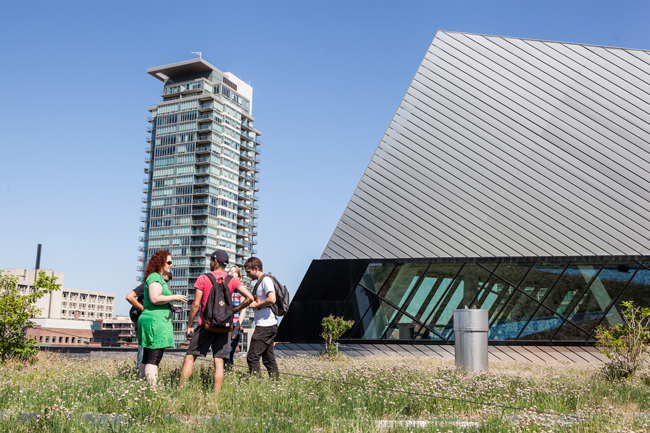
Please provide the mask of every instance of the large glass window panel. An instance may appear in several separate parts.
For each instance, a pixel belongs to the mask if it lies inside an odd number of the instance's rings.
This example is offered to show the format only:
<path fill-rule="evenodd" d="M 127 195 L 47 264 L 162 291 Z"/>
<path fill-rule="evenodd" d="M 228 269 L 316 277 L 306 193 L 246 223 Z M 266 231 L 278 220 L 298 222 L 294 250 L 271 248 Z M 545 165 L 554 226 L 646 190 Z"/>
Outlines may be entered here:
<path fill-rule="evenodd" d="M 530 321 L 522 331 L 517 340 L 542 341 L 549 341 L 553 336 L 558 328 L 562 323 L 562 319 L 548 308 L 541 306 L 532 317 Z"/>
<path fill-rule="evenodd" d="M 554 287 L 560 276 L 564 270 L 567 264 L 565 263 L 543 262 L 537 262 L 532 267 L 524 279 L 519 286 L 522 292 L 529 294 L 536 300 L 540 302 L 545 298 Z"/>
<path fill-rule="evenodd" d="M 368 267 L 362 278 L 361 284 L 375 293 L 378 293 L 381 289 L 384 283 L 390 275 L 395 267 L 395 264 L 385 263 L 371 263 Z"/>
<path fill-rule="evenodd" d="M 501 262 L 497 268 L 494 272 L 495 274 L 507 282 L 511 285 L 517 287 L 530 270 L 534 263 L 519 263 Z"/>
<path fill-rule="evenodd" d="M 567 321 L 557 330 L 557 332 L 553 338 L 553 342 L 564 341 L 579 341 L 583 342 L 587 340 L 588 334 L 574 325 Z"/>
<path fill-rule="evenodd" d="M 501 263 L 487 283 L 482 286 L 478 296 L 470 308 L 485 309 L 489 311 L 489 318 L 492 319 L 502 308 L 505 303 L 510 297 L 515 289 L 531 267 L 532 263 L 523 264 Z"/>
<path fill-rule="evenodd" d="M 591 333 L 604 315 L 606 310 L 622 291 L 638 267 L 638 265 L 630 262 L 610 262 L 605 265 L 581 298 L 576 300 L 570 304 L 566 312 L 566 317 L 587 333 Z M 611 314 L 607 316 L 606 321 L 608 325 L 615 326 L 615 324 L 622 323 L 622 319 L 617 311 L 612 310 Z"/>
<path fill-rule="evenodd" d="M 393 320 L 389 321 L 388 318 L 395 318 L 400 312 L 386 302 L 384 300 L 381 304 L 381 309 L 384 316 L 385 323 L 385 327 L 382 338 L 389 339 L 400 339 L 400 326 L 398 322 Z M 404 336 L 405 330 L 402 330 L 402 336 Z M 401 326 L 404 328 L 404 325 Z"/>
<path fill-rule="evenodd" d="M 604 318 L 601 320 L 600 325 L 611 327 L 623 322 L 621 316 L 625 308 L 621 303 L 625 301 L 633 301 L 637 306 L 646 307 L 650 307 L 650 271 L 648 268 L 650 264 L 646 264 L 640 268 L 629 282 L 624 290 L 616 300 L 614 306 L 606 313 Z M 632 270 L 634 265 L 630 264 Z"/>
<path fill-rule="evenodd" d="M 389 280 L 383 286 L 378 295 L 387 300 L 394 305 L 400 308 L 404 305 L 414 292 L 415 287 L 428 267 L 428 264 L 405 264 L 398 267 L 392 274 Z M 396 313 L 389 317 L 388 316 L 389 324 L 393 322 L 397 313 Z"/>
<path fill-rule="evenodd" d="M 537 302 L 541 302 L 555 286 L 558 279 L 566 267 L 566 263 L 542 262 L 536 262 L 529 270 L 519 285 L 519 290 L 515 290 L 511 287 L 505 292 L 503 297 L 496 307 L 490 310 L 490 326 L 489 339 L 494 340 L 512 340 L 518 335 L 538 306 Z M 503 274 L 509 273 L 514 272 L 513 268 L 508 268 Z M 501 267 L 494 273 L 498 275 L 501 271 Z M 517 277 L 508 277 L 513 280 Z"/>
<path fill-rule="evenodd" d="M 442 299 L 439 305 L 426 320 L 425 323 L 432 327 L 443 337 L 447 338 L 453 330 L 453 310 L 471 305 L 471 303 L 478 294 L 481 287 L 488 279 L 492 270 L 496 265 L 496 263 L 487 263 L 488 270 L 474 263 L 467 263 L 461 270 Z"/>
<path fill-rule="evenodd" d="M 396 318 L 391 325 L 391 330 L 394 331 L 386 334 L 385 338 L 390 339 L 412 340 L 415 335 L 415 331 L 421 327 L 418 322 L 413 319 L 407 315 L 402 311 L 398 311 Z"/>
<path fill-rule="evenodd" d="M 375 297 L 370 292 L 359 285 L 356 288 L 349 298 L 345 306 L 344 306 L 342 314 L 345 320 L 354 320 L 355 324 L 358 324 L 370 306 Z M 342 338 L 346 338 L 351 333 L 352 329 L 342 336 Z"/>
<path fill-rule="evenodd" d="M 427 270 L 428 264 L 404 264 L 399 267 L 392 275 L 387 283 L 383 285 L 382 289 L 378 293 L 380 297 L 388 300 L 400 308 L 408 298 L 417 283 L 422 275 Z"/>
<path fill-rule="evenodd" d="M 396 329 L 388 329 L 391 322 L 390 322 L 389 318 L 394 316 L 397 310 L 392 306 L 386 302 L 380 301 L 380 308 L 376 310 L 370 324 L 366 329 L 362 338 L 365 339 L 381 339 L 386 331 L 386 333 L 396 332 Z"/>
<path fill-rule="evenodd" d="M 513 292 L 511 296 L 505 301 L 505 305 L 499 310 L 494 313 L 494 319 L 491 324 L 488 335 L 488 340 L 515 340 L 540 304 L 535 299 L 531 299 L 528 293 L 518 290 L 510 288 Z"/>
<path fill-rule="evenodd" d="M 566 269 L 556 284 L 554 290 L 545 298 L 544 305 L 559 314 L 565 316 L 573 309 L 583 294 L 587 291 L 589 284 L 599 271 L 602 266 L 603 262 L 589 262 L 585 263 L 571 263 Z"/>
<path fill-rule="evenodd" d="M 408 313 L 429 327 L 423 327 L 417 323 L 414 324 L 415 327 L 414 332 L 417 338 L 428 339 L 440 339 L 439 335 L 432 331 L 435 324 L 427 320 L 435 315 L 435 311 L 444 307 L 442 301 L 446 295 L 463 264 L 432 264 L 426 272 L 420 285 L 416 288 L 413 296 L 404 309 Z M 397 319 L 400 321 L 410 320 L 408 316 L 404 319 Z"/>
<path fill-rule="evenodd" d="M 373 321 L 375 317 L 380 309 L 380 303 L 378 298 L 374 297 L 369 307 L 359 322 L 355 325 L 350 334 L 350 339 L 362 339 L 367 333 L 372 334 L 371 328 L 376 324 Z"/>

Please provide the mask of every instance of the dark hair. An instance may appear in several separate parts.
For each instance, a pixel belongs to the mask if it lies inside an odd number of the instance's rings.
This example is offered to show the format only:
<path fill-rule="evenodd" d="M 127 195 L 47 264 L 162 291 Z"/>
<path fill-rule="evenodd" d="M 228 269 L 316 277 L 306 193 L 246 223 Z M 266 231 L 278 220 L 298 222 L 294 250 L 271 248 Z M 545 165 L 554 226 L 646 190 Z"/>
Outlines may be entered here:
<path fill-rule="evenodd" d="M 223 268 L 225 271 L 226 264 L 222 262 L 221 262 L 216 259 L 212 257 L 210 258 L 211 264 L 213 260 L 218 266 L 216 267 L 219 268 Z"/>
<path fill-rule="evenodd" d="M 166 250 L 157 250 L 153 255 L 148 261 L 145 271 L 145 279 L 153 273 L 159 272 L 164 266 L 167 260 L 167 258 L 171 254 Z"/>
<path fill-rule="evenodd" d="M 251 257 L 245 262 L 244 267 L 247 270 L 251 270 L 256 267 L 260 270 L 258 271 L 263 271 L 262 261 L 258 258 L 255 257 Z"/>

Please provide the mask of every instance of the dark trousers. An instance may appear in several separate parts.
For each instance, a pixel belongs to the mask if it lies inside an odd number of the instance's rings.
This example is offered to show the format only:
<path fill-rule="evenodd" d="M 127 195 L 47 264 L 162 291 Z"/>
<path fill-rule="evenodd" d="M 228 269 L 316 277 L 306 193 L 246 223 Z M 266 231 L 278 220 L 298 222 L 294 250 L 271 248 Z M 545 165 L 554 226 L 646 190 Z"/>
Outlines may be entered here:
<path fill-rule="evenodd" d="M 262 361 L 268 372 L 270 377 L 279 378 L 279 372 L 274 353 L 274 341 L 278 329 L 277 325 L 265 327 L 257 326 L 255 329 L 250 342 L 247 357 L 247 361 L 250 373 L 260 373 L 260 365 L 259 358 L 262 357 Z"/>

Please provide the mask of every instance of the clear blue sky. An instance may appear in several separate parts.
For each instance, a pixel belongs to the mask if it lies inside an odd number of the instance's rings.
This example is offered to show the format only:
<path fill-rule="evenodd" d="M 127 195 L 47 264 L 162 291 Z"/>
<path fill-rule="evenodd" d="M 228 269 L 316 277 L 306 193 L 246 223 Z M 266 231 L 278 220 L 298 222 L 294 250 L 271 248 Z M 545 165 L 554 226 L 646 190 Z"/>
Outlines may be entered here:
<path fill-rule="evenodd" d="M 118 315 L 128 311 L 124 296 L 135 286 L 144 168 L 147 107 L 159 102 L 162 83 L 145 73 L 147 68 L 194 58 L 191 51 L 202 51 L 205 60 L 250 82 L 254 89 L 253 115 L 263 135 L 260 194 L 258 256 L 292 291 L 296 289 L 311 261 L 319 258 L 437 30 L 456 31 L 646 49 L 650 49 L 650 2 L 644 1 L 258 1 L 189 2 L 143 1 L 5 1 L 0 2 L 0 122 L 1 128 L 0 213 L 0 268 L 33 268 L 37 243 L 43 243 L 42 267 L 65 272 L 65 287 L 116 292 Z"/>

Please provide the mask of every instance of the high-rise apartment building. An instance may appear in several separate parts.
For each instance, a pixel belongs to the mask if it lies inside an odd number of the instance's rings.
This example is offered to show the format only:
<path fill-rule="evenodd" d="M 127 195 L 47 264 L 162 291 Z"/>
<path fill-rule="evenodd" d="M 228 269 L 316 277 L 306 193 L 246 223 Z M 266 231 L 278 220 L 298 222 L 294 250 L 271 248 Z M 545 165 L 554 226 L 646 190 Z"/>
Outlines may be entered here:
<path fill-rule="evenodd" d="M 206 254 L 218 248 L 224 249 L 231 257 L 230 263 L 242 266 L 255 251 L 257 196 L 260 132 L 252 125 L 252 87 L 229 72 L 222 72 L 202 58 L 148 69 L 147 73 L 163 81 L 162 101 L 148 109 L 151 113 L 145 171 L 142 228 L 141 265 L 137 269 L 143 273 L 137 278 L 141 281 L 147 260 L 157 250 L 168 249 L 173 257 L 173 278 L 169 285 L 174 294 L 186 294 L 191 301 L 194 296 L 193 286 L 197 278 L 210 269 Z M 175 316 L 174 334 L 177 345 L 184 341 L 187 316 Z"/>

